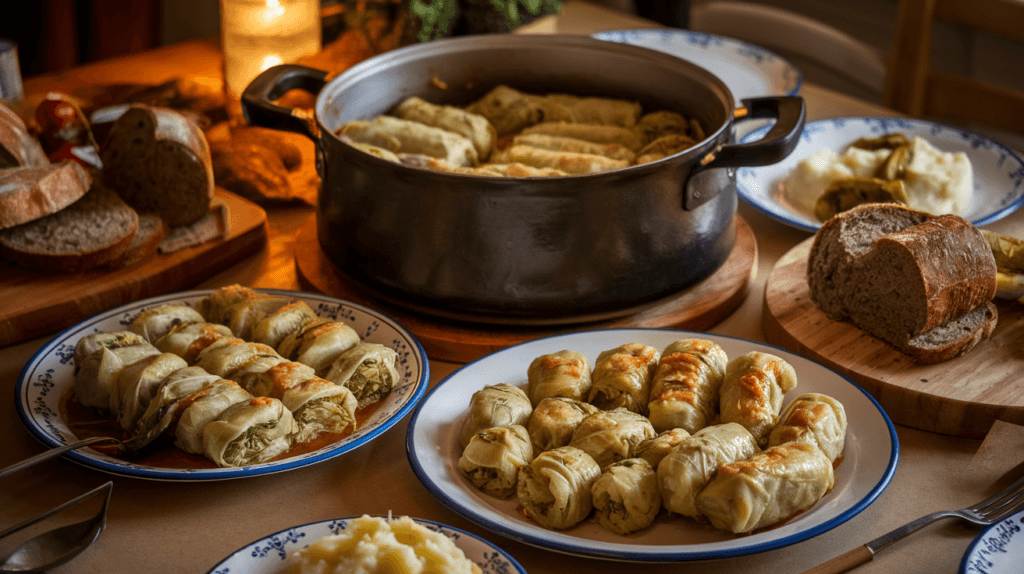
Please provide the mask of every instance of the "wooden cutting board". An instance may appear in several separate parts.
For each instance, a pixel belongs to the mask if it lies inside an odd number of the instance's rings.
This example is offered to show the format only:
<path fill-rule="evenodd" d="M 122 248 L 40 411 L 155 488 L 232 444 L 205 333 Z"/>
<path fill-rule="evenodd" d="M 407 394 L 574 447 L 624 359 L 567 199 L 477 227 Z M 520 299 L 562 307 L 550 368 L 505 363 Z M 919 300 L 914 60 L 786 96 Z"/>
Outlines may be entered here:
<path fill-rule="evenodd" d="M 810 300 L 805 272 L 813 237 L 801 243 L 779 259 L 767 278 L 762 326 L 769 342 L 822 363 L 849 377 L 874 396 L 895 423 L 943 434 L 982 439 L 996 419 L 1024 426 L 1024 304 L 997 300 L 999 319 L 993 335 L 966 354 L 952 360 L 932 365 L 917 365 L 907 356 L 849 323 L 833 321 L 816 308 Z"/>
<path fill-rule="evenodd" d="M 432 359 L 464 363 L 509 346 L 538 338 L 585 329 L 649 327 L 669 327 L 693 330 L 705 330 L 728 316 L 744 301 L 757 274 L 757 244 L 752 230 L 743 218 L 736 215 L 736 244 L 726 261 L 709 277 L 681 292 L 611 318 L 596 319 L 568 324 L 532 324 L 527 320 L 514 324 L 489 324 L 485 318 L 470 322 L 440 315 L 441 310 L 427 313 L 388 302 L 366 289 L 343 273 L 323 254 L 316 236 L 316 221 L 313 217 L 298 233 L 295 248 L 296 269 L 302 287 L 379 309 L 391 316 L 414 334 Z"/>
<path fill-rule="evenodd" d="M 39 272 L 0 262 L 0 347 L 58 331 L 105 310 L 140 299 L 186 289 L 263 248 L 266 243 L 266 213 L 260 206 L 218 187 L 215 195 L 228 206 L 229 232 L 227 239 L 212 241 L 164 255 L 157 254 L 133 265 L 118 270 L 92 270 L 80 273 Z"/>

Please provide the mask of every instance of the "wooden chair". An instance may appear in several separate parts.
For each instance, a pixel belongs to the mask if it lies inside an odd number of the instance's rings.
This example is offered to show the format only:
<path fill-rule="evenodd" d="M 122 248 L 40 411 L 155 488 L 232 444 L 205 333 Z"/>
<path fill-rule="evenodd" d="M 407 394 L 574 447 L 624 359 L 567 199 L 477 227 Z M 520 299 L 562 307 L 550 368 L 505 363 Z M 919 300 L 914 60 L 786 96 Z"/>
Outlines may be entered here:
<path fill-rule="evenodd" d="M 931 68 L 933 49 L 933 26 L 936 19 L 1024 42 L 1024 0 L 900 0 L 883 100 L 885 105 L 912 116 L 945 119 L 975 123 L 1024 135 L 1024 93 L 967 77 L 936 71 Z"/>

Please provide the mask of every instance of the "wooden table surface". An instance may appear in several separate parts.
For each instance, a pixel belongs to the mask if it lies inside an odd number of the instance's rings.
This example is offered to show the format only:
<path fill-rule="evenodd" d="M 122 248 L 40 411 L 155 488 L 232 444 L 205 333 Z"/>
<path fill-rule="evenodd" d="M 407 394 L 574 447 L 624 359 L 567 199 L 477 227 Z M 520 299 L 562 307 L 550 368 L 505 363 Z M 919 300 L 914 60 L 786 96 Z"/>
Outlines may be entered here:
<path fill-rule="evenodd" d="M 459 516 L 434 499 L 413 474 L 404 451 L 408 418 L 374 441 L 347 454 L 307 468 L 249 479 L 202 483 L 166 483 L 115 477 L 107 529 L 84 554 L 52 572 L 157 573 L 207 572 L 223 558 L 248 543 L 288 527 L 331 518 L 392 512 L 433 520 L 467 530 L 498 544 L 531 572 L 630 572 L 640 567 L 620 563 L 578 558 L 534 548 L 494 534 Z M 949 437 L 899 426 L 900 462 L 893 481 L 874 503 L 845 524 L 802 543 L 749 557 L 687 564 L 684 570 L 695 573 L 798 572 L 864 543 L 928 512 L 965 506 L 992 493 L 994 484 L 1024 470 L 1024 427 L 998 424 L 984 441 Z M 158 82 L 185 74 L 219 83 L 221 55 L 216 42 L 189 42 L 48 77 L 26 79 L 26 93 L 68 88 L 81 83 Z M 0 481 L 0 529 L 69 499 L 112 478 L 59 458 Z M 236 283 L 268 288 L 299 289 L 292 251 L 297 232 L 315 215 L 311 207 L 268 208 L 268 243 L 266 249 L 201 282 L 197 287 L 215 287 Z M 742 204 L 739 212 L 755 232 L 758 242 L 758 274 L 751 292 L 734 313 L 707 331 L 764 342 L 761 324 L 765 281 L 776 260 L 810 235 L 779 223 Z M 951 520 L 928 528 L 881 554 L 857 572 L 956 572 L 962 555 L 979 530 Z M 21 368 L 47 339 L 43 338 L 0 349 L 0 468 L 41 452 L 42 447 L 23 427 L 15 414 L 13 388 Z M 559 32 L 584 33 L 652 24 L 576 0 L 569 0 L 562 14 L 547 25 Z M 800 92 L 807 102 L 809 119 L 851 115 L 896 115 L 891 111 L 806 83 Z M 1024 215 L 1018 213 L 988 227 L 1024 236 Z M 459 365 L 431 360 L 431 385 L 453 372 Z M 680 565 L 644 564 L 646 572 L 679 572 Z M 0 540 L 0 556 L 12 549 Z"/>

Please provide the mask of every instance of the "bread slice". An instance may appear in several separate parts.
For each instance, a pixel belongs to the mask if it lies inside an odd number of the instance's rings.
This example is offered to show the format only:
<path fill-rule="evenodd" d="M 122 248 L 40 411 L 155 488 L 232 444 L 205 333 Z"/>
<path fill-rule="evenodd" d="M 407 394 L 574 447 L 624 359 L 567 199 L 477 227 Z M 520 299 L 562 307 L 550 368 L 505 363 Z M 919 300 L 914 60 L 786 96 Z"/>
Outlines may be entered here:
<path fill-rule="evenodd" d="M 26 125 L 20 116 L 0 101 L 0 168 L 5 168 L 25 166 L 47 166 L 50 162 L 40 143 L 29 132 Z"/>
<path fill-rule="evenodd" d="M 103 181 L 139 212 L 153 212 L 159 215 L 169 227 L 176 227 L 189 224 L 202 218 L 209 210 L 214 191 L 214 180 L 209 147 L 204 135 L 197 125 L 185 116 L 171 109 L 133 104 L 114 123 L 101 150 Z"/>
<path fill-rule="evenodd" d="M 943 361 L 968 351 L 992 332 L 999 317 L 991 301 L 995 294 L 996 268 L 992 252 L 980 231 L 964 219 L 954 215 L 935 216 L 896 205 L 869 204 L 839 215 L 822 226 L 814 240 L 808 262 L 808 280 L 812 301 L 833 319 L 848 319 L 862 329 L 898 348 L 923 363 Z"/>
<path fill-rule="evenodd" d="M 56 212 L 75 202 L 85 195 L 91 185 L 91 179 L 87 171 L 78 163 L 69 161 L 55 164 L 48 163 L 44 166 L 23 166 L 0 169 L 0 229 L 17 226 Z"/>
<path fill-rule="evenodd" d="M 168 233 L 168 227 L 159 216 L 153 213 L 138 214 L 138 228 L 132 240 L 122 255 L 109 262 L 108 266 L 112 268 L 126 267 L 132 265 L 157 253 L 160 244 Z"/>
<path fill-rule="evenodd" d="M 48 270 L 81 271 L 105 264 L 122 255 L 131 242 L 138 227 L 138 217 L 135 211 L 126 204 L 111 190 L 99 186 L 95 186 L 78 201 L 58 212 L 22 225 L 0 231 L 0 253 L 4 258 L 24 267 Z"/>

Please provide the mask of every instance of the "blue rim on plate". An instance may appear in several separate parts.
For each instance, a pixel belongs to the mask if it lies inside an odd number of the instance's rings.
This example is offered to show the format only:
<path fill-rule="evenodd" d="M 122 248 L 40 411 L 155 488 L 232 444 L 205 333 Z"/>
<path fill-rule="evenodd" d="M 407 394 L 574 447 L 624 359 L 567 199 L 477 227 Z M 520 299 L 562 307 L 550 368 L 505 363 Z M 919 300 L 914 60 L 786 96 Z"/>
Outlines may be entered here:
<path fill-rule="evenodd" d="M 971 161 L 974 173 L 975 195 L 969 212 L 963 216 L 976 226 L 988 224 L 1007 216 L 1024 204 L 1024 160 L 1007 147 L 985 136 L 952 126 L 918 119 L 894 117 L 838 117 L 807 122 L 796 149 L 784 160 L 769 166 L 738 168 L 736 177 L 738 196 L 748 204 L 777 221 L 799 229 L 814 232 L 822 225 L 811 213 L 788 203 L 778 185 L 797 163 L 812 153 L 827 148 L 840 153 L 857 138 L 902 132 L 910 136 L 922 136 L 941 151 L 952 152 L 963 151 Z M 769 127 L 761 127 L 742 138 L 743 143 L 757 141 L 767 133 Z"/>
<path fill-rule="evenodd" d="M 463 366 L 433 387 L 414 412 L 407 430 L 406 451 L 415 475 L 435 498 L 460 515 L 496 533 L 533 546 L 572 555 L 628 562 L 679 562 L 730 558 L 773 550 L 815 537 L 848 521 L 869 506 L 889 484 L 895 472 L 900 450 L 894 426 L 877 401 L 853 381 L 822 365 L 771 345 L 732 337 L 671 329 L 638 328 L 584 331 L 534 340 L 503 349 Z M 837 469 L 835 487 L 818 504 L 785 524 L 747 536 L 734 537 L 725 533 L 711 533 L 719 538 L 708 542 L 681 544 L 677 541 L 686 535 L 707 537 L 708 531 L 695 532 L 696 525 L 685 518 L 660 516 L 650 528 L 628 537 L 619 537 L 600 528 L 592 517 L 568 531 L 550 531 L 524 518 L 516 509 L 516 499 L 501 500 L 479 492 L 458 473 L 459 429 L 473 391 L 501 382 L 522 386 L 526 381 L 526 369 L 534 357 L 564 349 L 582 351 L 592 362 L 599 352 L 627 342 L 642 342 L 662 349 L 674 340 L 693 337 L 715 340 L 732 357 L 757 349 L 783 357 L 796 368 L 800 381 L 794 393 L 819 392 L 831 395 L 845 405 L 849 422 L 844 462 Z"/>
<path fill-rule="evenodd" d="M 366 341 L 384 344 L 398 351 L 397 369 L 402 376 L 401 381 L 367 422 L 347 438 L 312 452 L 283 460 L 236 468 L 194 469 L 170 469 L 132 463 L 104 455 L 87 448 L 67 452 L 62 456 L 82 465 L 111 474 L 136 478 L 171 481 L 201 481 L 234 479 L 286 471 L 315 464 L 351 451 L 378 437 L 405 417 L 425 394 L 429 379 L 429 363 L 425 352 L 418 340 L 395 320 L 382 313 L 359 304 L 319 294 L 283 290 L 257 289 L 261 292 L 304 300 L 321 316 L 346 321 Z M 210 293 L 212 289 L 168 294 L 134 302 L 100 313 L 61 332 L 48 342 L 25 364 L 15 385 L 15 405 L 19 418 L 30 433 L 50 449 L 78 440 L 64 423 L 60 410 L 61 397 L 73 387 L 73 352 L 75 344 L 84 335 L 99 331 L 123 330 L 140 311 L 150 307 L 173 302 L 193 303 Z"/>
<path fill-rule="evenodd" d="M 745 98 L 775 96 L 795 96 L 802 85 L 802 73 L 792 62 L 776 53 L 756 45 L 733 38 L 688 30 L 647 28 L 604 31 L 591 35 L 596 39 L 636 45 L 668 53 L 702 67 L 720 78 L 730 88 L 737 105 Z"/>
<path fill-rule="evenodd" d="M 1021 565 L 1024 561 L 1024 509 L 1005 519 L 988 527 L 973 541 L 966 551 L 960 565 L 959 574 L 1008 574 L 1019 573 Z"/>
<path fill-rule="evenodd" d="M 347 523 L 358 517 L 351 517 L 310 523 L 286 529 L 254 541 L 239 549 L 209 570 L 207 574 L 226 574 L 243 571 L 248 574 L 277 574 L 282 571 L 281 567 L 291 552 L 307 545 L 299 542 L 311 543 L 324 536 L 339 533 L 347 527 Z M 527 574 L 523 567 L 505 551 L 479 536 L 444 524 L 414 517 L 415 522 L 451 538 L 467 557 L 481 567 L 483 574 Z"/>

